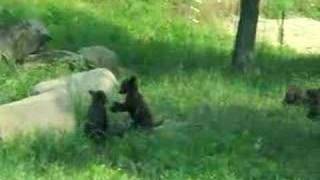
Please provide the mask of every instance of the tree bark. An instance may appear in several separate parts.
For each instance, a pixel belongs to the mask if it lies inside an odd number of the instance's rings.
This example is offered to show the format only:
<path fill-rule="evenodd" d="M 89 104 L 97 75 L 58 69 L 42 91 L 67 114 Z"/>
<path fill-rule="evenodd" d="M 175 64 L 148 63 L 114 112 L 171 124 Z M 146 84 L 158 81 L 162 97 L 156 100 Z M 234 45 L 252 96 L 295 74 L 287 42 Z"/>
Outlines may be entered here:
<path fill-rule="evenodd" d="M 279 29 L 279 38 L 278 36 L 280 46 L 283 47 L 284 43 L 284 29 L 286 14 L 284 9 L 281 14 L 281 21 Z"/>
<path fill-rule="evenodd" d="M 232 67 L 237 70 L 244 72 L 250 67 L 253 65 L 254 52 L 257 26 L 259 14 L 259 6 L 260 0 L 241 0 L 241 6 L 240 19 L 238 25 L 238 29 L 235 42 L 232 60 Z"/>

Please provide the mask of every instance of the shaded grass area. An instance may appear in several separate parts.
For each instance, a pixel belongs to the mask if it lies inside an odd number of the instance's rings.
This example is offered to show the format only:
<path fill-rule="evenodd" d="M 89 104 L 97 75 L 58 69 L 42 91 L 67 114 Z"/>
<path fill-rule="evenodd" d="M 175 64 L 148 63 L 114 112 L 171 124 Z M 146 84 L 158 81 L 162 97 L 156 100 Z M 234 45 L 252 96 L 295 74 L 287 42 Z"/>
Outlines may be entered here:
<path fill-rule="evenodd" d="M 319 125 L 305 118 L 305 110 L 301 108 L 291 108 L 282 106 L 281 101 L 286 85 L 290 83 L 311 87 L 319 86 L 320 74 L 318 69 L 320 65 L 319 56 L 301 55 L 286 49 L 282 51 L 263 45 L 259 46 L 256 61 L 260 69 L 256 72 L 241 76 L 229 70 L 229 56 L 232 46 L 232 38 L 224 35 L 221 29 L 215 27 L 195 26 L 177 17 L 171 17 L 164 12 L 171 5 L 161 1 L 101 1 L 107 3 L 76 1 L 72 2 L 47 0 L 39 2 L 5 1 L 1 2 L 11 8 L 15 15 L 21 17 L 39 17 L 46 22 L 55 39 L 51 45 L 54 48 L 63 48 L 75 50 L 82 46 L 97 44 L 106 45 L 117 52 L 125 66 L 139 73 L 141 87 L 157 119 L 163 119 L 167 122 L 152 134 L 140 132 L 128 132 L 124 138 L 110 138 L 105 147 L 95 147 L 79 132 L 67 134 L 52 134 L 47 132 L 20 138 L 0 144 L 0 177 L 6 179 L 189 179 L 320 179 L 318 169 L 320 161 Z M 39 81 L 70 73 L 64 64 L 55 64 L 37 68 L 27 69 L 20 67 L 15 72 L 5 67 L 0 67 L 0 103 L 5 103 L 26 97 L 31 87 Z"/>

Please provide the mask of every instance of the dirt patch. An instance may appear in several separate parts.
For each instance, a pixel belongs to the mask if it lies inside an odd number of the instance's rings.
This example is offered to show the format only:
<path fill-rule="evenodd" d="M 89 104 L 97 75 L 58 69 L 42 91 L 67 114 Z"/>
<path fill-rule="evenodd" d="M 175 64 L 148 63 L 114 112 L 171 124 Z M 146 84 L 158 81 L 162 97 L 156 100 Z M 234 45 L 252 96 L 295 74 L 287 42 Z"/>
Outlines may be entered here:
<path fill-rule="evenodd" d="M 320 21 L 315 20 L 308 18 L 303 18 L 300 17 L 296 18 L 289 18 L 285 20 L 284 27 L 284 45 L 294 49 L 295 50 L 300 53 L 309 54 L 320 54 Z M 280 20 L 276 19 L 269 19 L 259 18 L 257 37 L 258 41 L 265 41 L 271 43 L 272 45 L 279 46 L 279 38 Z M 226 25 L 228 29 L 232 34 L 236 34 L 238 18 L 233 18 L 233 20 L 229 21 Z"/>

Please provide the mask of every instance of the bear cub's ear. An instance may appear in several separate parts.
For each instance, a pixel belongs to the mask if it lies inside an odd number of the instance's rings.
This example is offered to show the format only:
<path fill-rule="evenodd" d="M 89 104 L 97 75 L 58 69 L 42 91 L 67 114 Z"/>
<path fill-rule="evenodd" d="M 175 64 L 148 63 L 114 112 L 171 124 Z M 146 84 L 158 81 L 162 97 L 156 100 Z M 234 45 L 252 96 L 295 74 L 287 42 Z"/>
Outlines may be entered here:
<path fill-rule="evenodd" d="M 104 91 L 100 90 L 94 91 L 95 90 L 90 90 L 88 91 L 91 96 L 93 100 L 97 102 L 97 101 L 100 102 L 107 103 L 108 101 L 108 99 Z"/>
<path fill-rule="evenodd" d="M 137 82 L 137 77 L 134 75 L 132 76 L 131 77 L 129 80 L 130 83 L 136 84 Z"/>
<path fill-rule="evenodd" d="M 137 90 L 138 88 L 137 77 L 135 76 L 131 76 L 128 81 L 128 91 L 129 89 L 133 90 Z"/>
<path fill-rule="evenodd" d="M 95 93 L 95 91 L 91 90 L 89 90 L 88 92 L 92 97 Z"/>

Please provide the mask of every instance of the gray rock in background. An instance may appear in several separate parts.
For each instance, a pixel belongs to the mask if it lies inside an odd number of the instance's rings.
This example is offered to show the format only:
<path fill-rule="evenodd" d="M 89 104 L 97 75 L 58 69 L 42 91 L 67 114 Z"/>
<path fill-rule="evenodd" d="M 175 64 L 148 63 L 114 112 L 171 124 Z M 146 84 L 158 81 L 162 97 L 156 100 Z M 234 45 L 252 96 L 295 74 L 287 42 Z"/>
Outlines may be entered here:
<path fill-rule="evenodd" d="M 120 66 L 118 55 L 113 51 L 103 46 L 87 46 L 89 47 L 84 47 L 80 49 L 79 49 L 78 53 L 82 55 L 84 59 L 86 59 L 91 66 L 101 68 L 106 68 L 108 69 L 116 75 L 118 75 Z"/>
<path fill-rule="evenodd" d="M 81 55 L 71 51 L 63 50 L 50 50 L 46 51 L 40 52 L 36 54 L 32 54 L 28 56 L 27 55 L 26 62 L 45 62 L 50 63 L 58 61 L 80 61 L 84 58 Z"/>
<path fill-rule="evenodd" d="M 118 55 L 113 51 L 103 46 L 90 46 L 88 47 L 84 47 L 79 50 L 78 53 L 70 51 L 64 50 L 53 50 L 45 51 L 27 56 L 26 62 L 39 62 L 44 63 L 63 62 L 69 64 L 70 68 L 72 69 L 84 70 L 98 68 L 106 68 L 116 75 L 119 75 L 120 71 L 123 70 L 120 66 Z"/>
<path fill-rule="evenodd" d="M 23 61 L 28 55 L 40 52 L 41 51 L 46 48 L 47 43 L 52 39 L 47 29 L 44 24 L 39 21 L 35 20 L 26 20 L 28 21 L 23 21 L 13 25 L 3 26 L 0 27 L 0 58 L 9 61 L 14 61 L 13 63 L 19 62 L 23 62 Z"/>
<path fill-rule="evenodd" d="M 36 54 L 32 54 L 26 57 L 26 58 L 25 62 L 29 64 L 40 63 L 51 63 L 60 62 L 68 64 L 70 69 L 73 70 L 85 70 L 92 69 L 92 67 L 88 64 L 87 60 L 83 58 L 83 56 L 77 53 L 71 51 L 63 50 L 51 50 L 47 51 L 44 51 Z"/>

